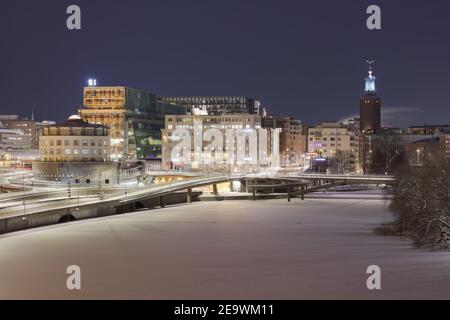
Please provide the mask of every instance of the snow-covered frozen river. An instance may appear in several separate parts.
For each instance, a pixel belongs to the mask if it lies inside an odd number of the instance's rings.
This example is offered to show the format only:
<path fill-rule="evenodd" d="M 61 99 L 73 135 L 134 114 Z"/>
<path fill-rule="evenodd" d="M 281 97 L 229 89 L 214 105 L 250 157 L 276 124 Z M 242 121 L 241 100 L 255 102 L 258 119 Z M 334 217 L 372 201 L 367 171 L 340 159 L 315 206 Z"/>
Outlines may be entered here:
<path fill-rule="evenodd" d="M 412 248 L 408 241 L 375 235 L 372 229 L 391 218 L 384 200 L 364 197 L 334 199 L 328 193 L 324 199 L 312 198 L 303 201 L 296 199 L 289 203 L 285 200 L 203 202 L 55 226 L 7 235 L 0 237 L 0 298 L 55 299 L 83 298 L 146 299 L 294 299 L 317 298 L 335 299 L 426 298 L 450 298 L 450 253 L 425 251 Z M 382 291 L 369 291 L 366 286 L 366 268 L 370 265 L 380 265 L 382 273 Z M 66 267 L 77 264 L 81 268 L 82 291 L 70 291 L 66 289 Z"/>

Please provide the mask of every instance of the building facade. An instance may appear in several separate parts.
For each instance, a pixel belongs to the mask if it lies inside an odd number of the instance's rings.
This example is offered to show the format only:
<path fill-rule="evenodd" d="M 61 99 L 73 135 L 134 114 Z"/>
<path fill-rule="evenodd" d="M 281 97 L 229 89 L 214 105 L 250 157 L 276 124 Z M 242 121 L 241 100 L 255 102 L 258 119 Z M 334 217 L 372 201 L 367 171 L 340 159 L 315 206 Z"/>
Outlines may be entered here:
<path fill-rule="evenodd" d="M 162 163 L 163 169 L 170 169 L 201 170 L 210 169 L 227 171 L 244 170 L 251 170 L 261 167 L 279 166 L 279 130 L 263 129 L 261 116 L 248 114 L 224 114 L 222 115 L 172 115 L 166 116 L 165 128 L 162 133 L 163 139 L 163 159 Z M 174 150 L 179 147 L 181 139 L 189 144 L 183 149 L 190 161 L 183 162 L 174 158 Z"/>
<path fill-rule="evenodd" d="M 120 86 L 108 87 L 99 87 L 92 86 L 84 88 L 83 97 L 83 107 L 79 112 L 81 118 L 85 121 L 93 123 L 99 123 L 106 126 L 110 129 L 109 133 L 111 141 L 111 157 L 113 160 L 136 159 L 148 159 L 161 158 L 161 131 L 164 127 L 164 116 L 168 114 L 186 114 L 186 108 L 179 105 L 158 100 L 155 94 L 145 90 Z"/>
<path fill-rule="evenodd" d="M 194 110 L 200 110 L 205 112 L 209 115 L 236 114 L 260 114 L 260 102 L 255 99 L 245 97 L 225 96 L 217 96 L 213 97 L 209 96 L 197 96 L 193 97 L 165 97 L 160 99 L 169 103 L 173 103 L 187 107 L 188 111 L 192 114 L 194 114 Z"/>
<path fill-rule="evenodd" d="M 17 115 L 0 115 L 0 120 L 4 126 L 10 129 L 16 130 L 20 130 L 25 136 L 29 137 L 30 142 L 30 146 L 26 147 L 37 150 L 39 149 L 39 136 L 41 135 L 43 127 L 49 122 L 38 122 L 31 118 L 32 119 L 25 118 L 21 118 Z"/>
<path fill-rule="evenodd" d="M 40 140 L 40 161 L 33 162 L 33 170 L 37 179 L 77 184 L 90 184 L 95 182 L 101 184 L 118 184 L 118 164 L 110 161 L 110 146 L 109 129 L 103 125 L 84 122 L 79 116 L 72 116 L 64 123 L 52 125 L 44 127 Z"/>
<path fill-rule="evenodd" d="M 410 134 L 431 135 L 438 135 L 442 132 L 450 132 L 450 125 L 425 125 L 421 126 L 412 126 L 407 129 L 407 133 Z"/>
<path fill-rule="evenodd" d="M 31 141 L 31 137 L 27 135 L 21 130 L 8 128 L 0 122 L 0 149 L 5 150 L 24 150 L 31 149 L 32 142 Z"/>
<path fill-rule="evenodd" d="M 341 123 L 324 123 L 308 129 L 308 152 L 325 159 L 333 159 L 339 162 L 340 167 L 341 165 L 340 171 L 351 172 L 356 172 L 360 170 L 359 157 L 359 133 L 353 130 Z"/>
<path fill-rule="evenodd" d="M 443 159 L 450 160 L 450 131 L 447 132 L 440 135 L 440 146 L 441 156 Z"/>
<path fill-rule="evenodd" d="M 73 115 L 67 122 L 44 127 L 40 141 L 40 157 L 42 161 L 49 162 L 110 162 L 110 141 L 108 133 L 109 129 L 104 126 L 85 122 Z"/>
<path fill-rule="evenodd" d="M 292 164 L 299 164 L 302 160 L 302 158 L 308 150 L 307 143 L 308 128 L 299 120 L 290 117 L 275 116 L 271 117 L 263 117 L 262 119 L 264 128 L 277 128 L 281 129 L 280 138 L 280 154 L 284 160 Z"/>
<path fill-rule="evenodd" d="M 440 157 L 440 137 L 433 137 L 404 144 L 404 149 L 405 159 L 410 166 L 421 166 L 439 161 Z"/>

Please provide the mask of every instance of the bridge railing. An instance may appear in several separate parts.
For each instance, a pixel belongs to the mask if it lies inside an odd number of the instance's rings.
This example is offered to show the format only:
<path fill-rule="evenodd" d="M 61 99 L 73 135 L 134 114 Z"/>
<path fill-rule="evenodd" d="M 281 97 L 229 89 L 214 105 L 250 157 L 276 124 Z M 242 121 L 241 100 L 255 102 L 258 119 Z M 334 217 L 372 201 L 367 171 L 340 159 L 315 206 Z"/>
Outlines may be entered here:
<path fill-rule="evenodd" d="M 122 201 L 132 201 L 142 199 L 148 197 L 160 195 L 191 188 L 218 183 L 229 181 L 230 177 L 222 176 L 223 177 L 206 178 L 176 182 L 169 183 L 162 185 L 158 185 L 152 188 L 145 190 L 141 190 L 137 191 L 121 196 L 120 199 Z M 237 179 L 237 177 L 233 177 L 233 179 Z"/>

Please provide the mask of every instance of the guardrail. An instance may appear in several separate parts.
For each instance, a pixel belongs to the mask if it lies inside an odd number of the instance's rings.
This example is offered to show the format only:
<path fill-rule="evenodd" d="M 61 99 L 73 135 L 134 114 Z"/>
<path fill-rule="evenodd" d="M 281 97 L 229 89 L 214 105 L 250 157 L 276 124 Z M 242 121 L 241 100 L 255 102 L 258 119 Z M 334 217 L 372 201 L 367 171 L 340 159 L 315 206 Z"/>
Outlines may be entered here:
<path fill-rule="evenodd" d="M 58 195 L 62 193 L 68 193 L 69 187 L 48 191 L 34 191 L 16 192 L 8 193 L 0 195 L 0 202 L 19 200 L 24 199 L 28 199 L 38 197 L 49 197 L 53 195 Z M 85 193 L 90 192 L 115 191 L 119 192 L 123 190 L 123 188 L 109 187 L 104 187 L 100 188 L 96 187 L 82 188 L 74 187 L 70 187 L 71 193 L 75 193 L 80 192 Z"/>
<path fill-rule="evenodd" d="M 229 181 L 230 177 L 223 176 L 221 177 L 208 178 L 176 182 L 170 183 L 162 185 L 157 185 L 150 189 L 137 191 L 118 197 L 113 197 L 109 199 L 118 198 L 122 202 L 135 201 L 144 198 L 156 196 L 173 192 L 186 189 L 207 185 Z M 234 176 L 233 179 L 237 179 Z"/>
<path fill-rule="evenodd" d="M 217 176 L 199 179 L 194 179 L 172 182 L 161 185 L 153 185 L 141 188 L 128 193 L 125 188 L 126 194 L 118 193 L 107 196 L 103 195 L 98 200 L 85 205 L 105 204 L 109 202 L 112 203 L 116 201 L 122 203 L 131 202 L 147 198 L 155 197 L 182 190 L 209 185 L 217 183 L 222 183 L 233 180 L 240 179 L 246 175 L 233 175 L 229 176 Z M 48 191 L 42 192 L 31 192 L 25 193 L 4 199 L 0 199 L 0 201 L 13 201 L 19 199 L 34 197 L 54 196 L 62 193 L 66 193 L 68 189 L 64 188 L 63 190 Z M 104 188 L 100 189 L 89 190 L 98 192 L 104 190 Z M 72 194 L 76 194 L 76 189 L 72 188 Z M 116 189 L 112 189 L 115 191 L 125 191 L 122 187 L 120 190 Z M 71 207 L 71 205 L 60 207 L 60 209 Z M 79 206 L 83 208 L 83 204 Z M 79 189 L 85 191 L 85 189 Z"/>

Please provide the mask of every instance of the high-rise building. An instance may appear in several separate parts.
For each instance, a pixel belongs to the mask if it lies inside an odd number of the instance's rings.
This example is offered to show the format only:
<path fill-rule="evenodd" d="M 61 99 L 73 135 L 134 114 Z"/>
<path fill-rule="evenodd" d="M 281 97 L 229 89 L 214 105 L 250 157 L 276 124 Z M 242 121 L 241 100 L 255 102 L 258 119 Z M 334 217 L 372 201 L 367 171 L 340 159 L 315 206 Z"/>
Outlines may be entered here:
<path fill-rule="evenodd" d="M 186 114 L 186 108 L 182 106 L 171 103 L 158 100 L 155 94 L 145 90 L 120 86 L 104 87 L 90 86 L 84 88 L 83 101 L 83 108 L 78 111 L 83 120 L 92 123 L 99 123 L 108 127 L 111 140 L 111 157 L 113 160 L 132 159 L 148 159 L 161 158 L 161 131 L 164 127 L 164 116 L 170 114 Z"/>
<path fill-rule="evenodd" d="M 381 98 L 377 95 L 376 82 L 376 78 L 373 74 L 373 71 L 371 67 L 369 67 L 368 76 L 365 80 L 364 92 L 360 99 L 360 130 L 364 133 L 376 133 L 380 131 L 381 125 Z"/>
<path fill-rule="evenodd" d="M 189 112 L 193 114 L 198 110 L 202 111 L 209 115 L 234 114 L 240 114 L 244 113 L 253 114 L 260 114 L 260 102 L 254 99 L 245 97 L 225 96 L 211 96 L 205 97 L 196 96 L 194 97 L 165 97 L 160 99 L 167 102 L 173 103 L 187 107 Z"/>

